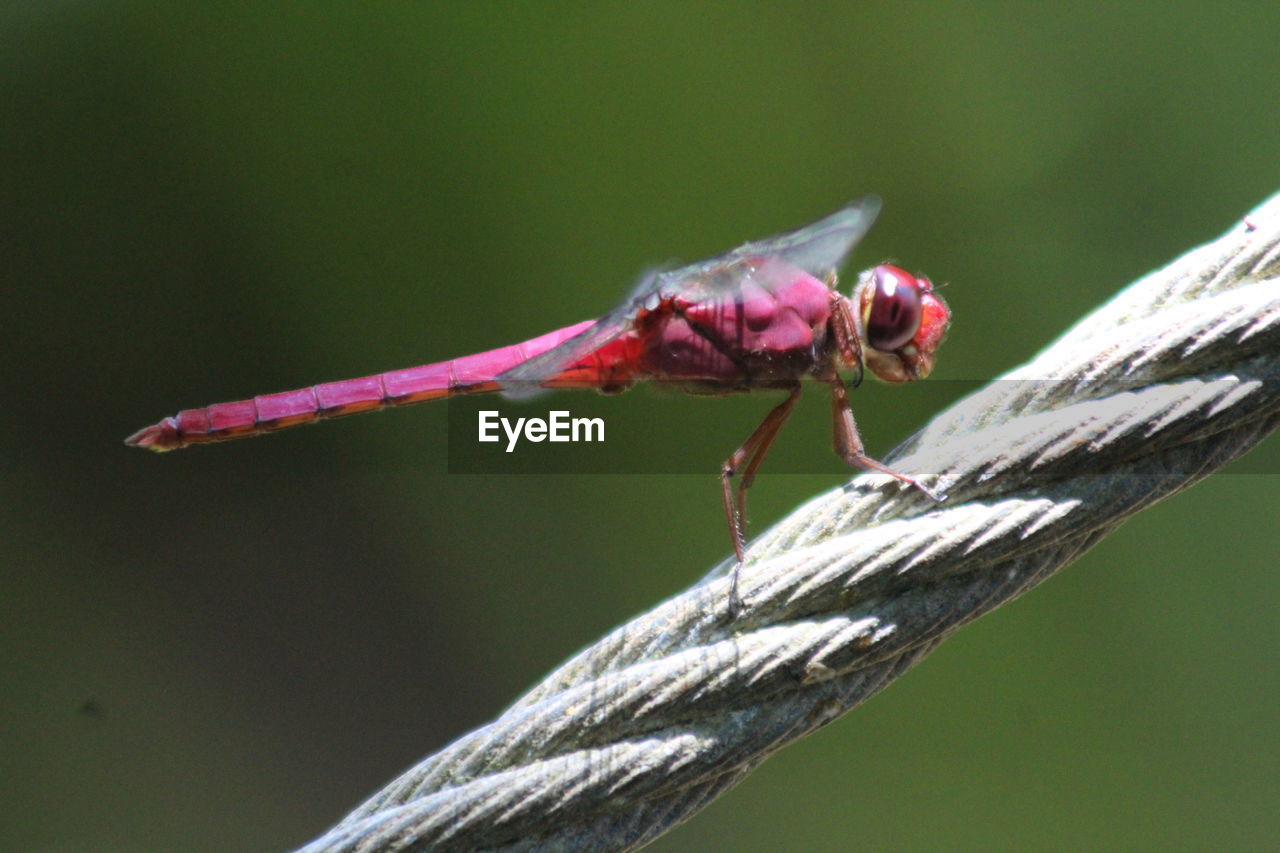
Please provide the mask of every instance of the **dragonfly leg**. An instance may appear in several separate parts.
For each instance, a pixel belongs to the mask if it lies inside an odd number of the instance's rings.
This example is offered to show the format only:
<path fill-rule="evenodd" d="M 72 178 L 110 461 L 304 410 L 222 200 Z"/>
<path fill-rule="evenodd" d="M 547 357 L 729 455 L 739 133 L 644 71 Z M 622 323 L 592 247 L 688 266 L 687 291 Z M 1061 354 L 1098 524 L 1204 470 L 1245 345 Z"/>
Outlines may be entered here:
<path fill-rule="evenodd" d="M 721 472 L 723 500 L 738 566 L 743 562 L 745 550 L 745 495 L 752 482 L 759 467 L 782 426 L 792 411 L 802 389 L 798 384 L 790 390 L 787 398 L 769 412 L 761 423 L 741 446 L 723 463 Z M 737 565 L 734 566 L 731 599 L 736 601 L 737 587 Z M 732 478 L 741 471 L 741 475 L 736 491 L 732 485 Z"/>
<path fill-rule="evenodd" d="M 936 502 L 941 502 L 946 497 L 930 490 L 913 478 L 895 471 L 881 463 L 867 456 L 856 425 L 845 386 L 837 378 L 832 381 L 832 404 L 834 443 L 835 452 L 850 465 L 867 470 L 874 470 L 888 475 L 918 490 Z"/>
<path fill-rule="evenodd" d="M 797 384 L 789 393 L 786 399 L 769 412 L 761 423 L 748 438 L 723 464 L 721 473 L 723 501 L 733 543 L 736 559 L 731 575 L 729 606 L 731 615 L 736 612 L 738 603 L 738 573 L 744 558 L 745 544 L 746 491 L 752 483 L 759 467 L 778 433 L 793 409 L 802 388 Z M 740 471 L 741 475 L 736 491 L 732 487 L 732 478 Z"/>
<path fill-rule="evenodd" d="M 829 322 L 838 355 L 843 363 L 853 371 L 853 375 L 848 384 L 851 389 L 861 384 L 864 372 L 864 364 L 862 346 L 859 338 L 851 301 L 833 291 L 831 295 L 831 318 Z"/>

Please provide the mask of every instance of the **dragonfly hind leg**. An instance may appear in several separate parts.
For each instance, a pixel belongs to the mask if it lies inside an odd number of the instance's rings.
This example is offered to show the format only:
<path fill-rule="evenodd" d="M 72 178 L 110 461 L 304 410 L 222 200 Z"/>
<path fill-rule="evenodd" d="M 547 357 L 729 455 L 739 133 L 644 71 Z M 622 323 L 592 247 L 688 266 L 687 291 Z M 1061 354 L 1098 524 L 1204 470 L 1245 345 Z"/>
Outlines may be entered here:
<path fill-rule="evenodd" d="M 797 384 L 790 391 L 786 399 L 769 412 L 761 423 L 742 445 L 723 463 L 721 472 L 723 500 L 737 562 L 742 563 L 745 550 L 745 496 L 765 455 L 794 407 L 802 388 Z M 732 485 L 732 478 L 741 472 L 741 476 L 735 490 Z"/>
<path fill-rule="evenodd" d="M 748 438 L 723 464 L 721 473 L 723 501 L 733 543 L 736 561 L 731 573 L 729 604 L 730 619 L 736 613 L 739 601 L 738 588 L 738 573 L 744 558 L 745 548 L 745 536 L 746 492 L 752 483 L 759 467 L 778 433 L 793 409 L 802 388 L 798 383 L 790 391 L 786 399 L 769 412 L 761 423 Z M 736 490 L 732 486 L 732 479 L 738 472 L 742 472 Z"/>

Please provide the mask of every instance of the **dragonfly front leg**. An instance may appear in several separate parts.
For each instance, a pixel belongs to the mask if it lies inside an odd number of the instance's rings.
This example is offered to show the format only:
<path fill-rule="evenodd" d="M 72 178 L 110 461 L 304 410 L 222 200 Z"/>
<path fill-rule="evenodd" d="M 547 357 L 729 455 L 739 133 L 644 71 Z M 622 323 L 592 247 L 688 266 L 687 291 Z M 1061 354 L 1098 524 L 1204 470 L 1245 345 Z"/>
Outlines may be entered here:
<path fill-rule="evenodd" d="M 920 491 L 936 502 L 944 500 L 945 496 L 930 490 L 913 478 L 895 471 L 865 454 L 865 448 L 859 435 L 850 404 L 847 391 L 843 383 L 837 377 L 831 380 L 834 448 L 836 453 L 852 466 L 884 473 Z"/>
<path fill-rule="evenodd" d="M 743 561 L 745 550 L 745 493 L 752 483 L 757 470 L 778 433 L 793 409 L 801 390 L 798 384 L 791 389 L 785 400 L 769 412 L 761 423 L 749 437 L 722 465 L 722 489 L 724 506 L 738 564 Z M 735 492 L 732 486 L 732 479 L 740 470 L 742 475 Z"/>
<path fill-rule="evenodd" d="M 833 290 L 831 297 L 831 310 L 830 329 L 834 340 L 836 352 L 844 365 L 852 370 L 853 374 L 848 384 L 848 388 L 857 388 L 861 383 L 864 372 L 863 348 L 859 338 L 851 301 Z"/>

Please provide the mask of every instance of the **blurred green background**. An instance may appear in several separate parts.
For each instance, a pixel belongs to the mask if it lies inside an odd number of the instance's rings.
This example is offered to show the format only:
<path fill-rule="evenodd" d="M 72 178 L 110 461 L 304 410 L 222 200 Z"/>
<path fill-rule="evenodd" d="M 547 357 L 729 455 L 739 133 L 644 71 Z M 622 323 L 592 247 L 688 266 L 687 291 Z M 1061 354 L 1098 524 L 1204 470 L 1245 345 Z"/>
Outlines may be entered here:
<path fill-rule="evenodd" d="M 49 0 L 0 6 L 0 268 L 4 283 L 0 602 L 0 849 L 50 851 L 282 851 L 310 840 L 407 765 L 492 717 L 554 665 L 611 627 L 691 583 L 728 552 L 714 471 L 774 400 L 702 400 L 638 391 L 602 402 L 611 424 L 642 433 L 630 452 L 660 462 L 673 442 L 706 460 L 685 475 L 448 476 L 445 411 L 431 405 L 158 458 L 121 446 L 124 435 L 177 409 L 441 359 L 522 339 L 605 311 L 649 264 L 700 257 L 806 222 L 867 191 L 887 204 L 857 262 L 894 258 L 949 285 L 956 324 L 939 360 L 938 381 L 987 379 L 1023 361 L 1119 287 L 1222 231 L 1280 186 L 1280 5 L 1247 3 L 435 4 L 92 3 Z M 964 630 L 922 666 L 849 717 L 781 754 L 653 850 L 1260 849 L 1280 835 L 1276 476 L 1221 475 L 1137 518 L 1044 588 Z M 763 476 L 751 495 L 756 530 L 846 475 L 830 452 L 826 401 L 808 394 L 765 469 L 824 473 Z M 854 402 L 873 453 L 884 453 L 947 400 L 868 384 Z"/>

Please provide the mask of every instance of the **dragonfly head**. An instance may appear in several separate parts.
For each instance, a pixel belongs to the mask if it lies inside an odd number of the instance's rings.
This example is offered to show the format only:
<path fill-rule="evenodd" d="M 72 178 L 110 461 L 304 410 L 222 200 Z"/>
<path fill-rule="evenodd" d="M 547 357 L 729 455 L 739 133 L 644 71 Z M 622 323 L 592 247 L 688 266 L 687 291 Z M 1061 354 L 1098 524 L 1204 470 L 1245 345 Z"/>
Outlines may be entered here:
<path fill-rule="evenodd" d="M 950 323 L 950 311 L 927 278 L 913 275 L 895 266 L 879 265 L 861 274 L 853 296 L 860 325 L 859 331 L 866 365 L 877 378 L 887 382 L 898 383 L 926 377 L 933 368 L 935 353 Z"/>

